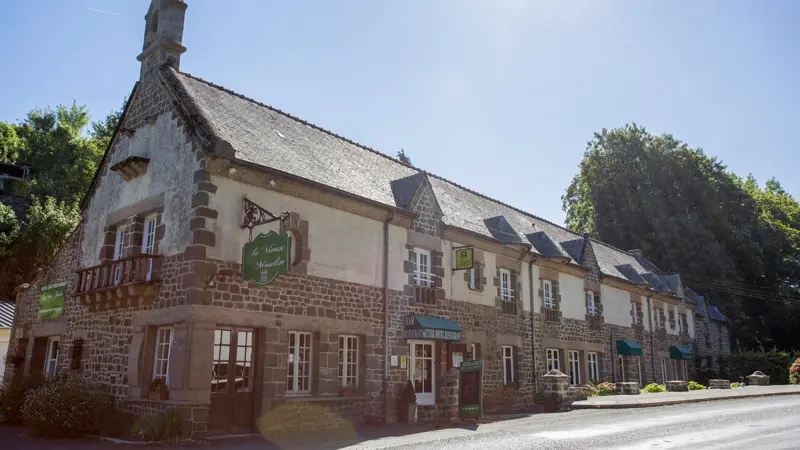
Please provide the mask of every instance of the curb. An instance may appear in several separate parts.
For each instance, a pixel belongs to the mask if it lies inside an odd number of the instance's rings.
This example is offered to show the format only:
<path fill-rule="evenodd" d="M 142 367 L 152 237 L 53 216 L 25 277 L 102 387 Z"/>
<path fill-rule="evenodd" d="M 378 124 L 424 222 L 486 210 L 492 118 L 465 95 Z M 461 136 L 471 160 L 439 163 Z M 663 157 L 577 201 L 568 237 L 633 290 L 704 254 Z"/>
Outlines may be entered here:
<path fill-rule="evenodd" d="M 616 404 L 590 405 L 572 405 L 572 409 L 625 409 L 642 408 L 666 406 L 682 404 L 697 403 L 724 400 L 731 400 L 751 398 L 768 397 L 795 395 L 800 395 L 800 391 L 796 392 L 787 392 L 765 393 L 721 397 L 709 398 L 703 398 L 679 400 L 669 400 L 660 402 L 642 403 Z"/>

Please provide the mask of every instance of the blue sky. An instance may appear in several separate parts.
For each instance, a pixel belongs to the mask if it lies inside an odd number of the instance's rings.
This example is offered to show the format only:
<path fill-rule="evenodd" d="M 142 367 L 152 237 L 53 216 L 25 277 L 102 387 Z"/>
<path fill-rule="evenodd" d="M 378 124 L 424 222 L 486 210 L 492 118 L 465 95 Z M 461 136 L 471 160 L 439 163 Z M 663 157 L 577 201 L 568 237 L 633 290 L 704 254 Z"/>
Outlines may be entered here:
<path fill-rule="evenodd" d="M 655 133 L 668 133 L 719 158 L 741 176 L 751 172 L 762 182 L 775 175 L 789 192 L 800 196 L 800 157 L 795 138 L 800 115 L 800 2 L 785 0 L 757 1 L 623 1 L 453 0 L 355 1 L 189 0 L 183 44 L 188 48 L 181 69 L 279 108 L 392 156 L 402 147 L 417 166 L 558 223 L 564 222 L 560 197 L 572 179 L 593 132 L 635 121 Z M 138 77 L 147 0 L 5 0 L 0 26 L 4 63 L 0 72 L 0 120 L 16 121 L 32 108 L 79 102 L 98 118 L 119 107 Z"/>

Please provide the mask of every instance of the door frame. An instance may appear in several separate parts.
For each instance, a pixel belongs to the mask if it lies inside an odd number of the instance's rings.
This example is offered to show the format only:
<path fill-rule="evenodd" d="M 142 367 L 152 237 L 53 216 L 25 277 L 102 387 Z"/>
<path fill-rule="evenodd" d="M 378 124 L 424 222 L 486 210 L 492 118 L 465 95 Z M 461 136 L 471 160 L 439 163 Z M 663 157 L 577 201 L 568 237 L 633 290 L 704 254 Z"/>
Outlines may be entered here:
<path fill-rule="evenodd" d="M 259 366 L 260 362 L 259 352 L 261 348 L 259 340 L 259 329 L 254 327 L 243 327 L 231 325 L 216 325 L 213 331 L 230 331 L 230 337 L 228 363 L 226 377 L 226 392 L 210 392 L 211 405 L 209 411 L 209 419 L 216 413 L 225 417 L 224 424 L 217 424 L 212 428 L 213 420 L 209 421 L 209 433 L 224 433 L 248 432 L 255 429 L 256 418 L 258 414 L 257 405 L 261 395 L 260 387 L 262 371 Z M 250 391 L 242 393 L 236 391 L 236 360 L 239 347 L 238 332 L 251 332 L 251 364 L 252 372 L 250 376 L 251 382 Z M 249 394 L 252 398 L 251 413 L 246 425 L 236 425 L 236 420 L 237 413 L 236 408 L 242 406 L 241 398 L 242 394 Z M 222 404 L 213 401 L 216 399 L 223 399 Z M 215 354 L 212 358 L 212 367 L 215 360 Z M 212 351 L 216 341 L 215 339 L 212 344 Z M 241 429 L 233 429 L 237 426 Z M 231 411 L 226 411 L 229 407 Z M 217 404 L 217 408 L 213 407 Z"/>
<path fill-rule="evenodd" d="M 430 359 L 431 363 L 431 393 L 417 393 L 416 396 L 418 405 L 432 405 L 436 404 L 436 352 L 437 348 L 436 341 L 426 340 L 408 340 L 410 358 L 409 365 L 409 380 L 414 381 L 414 371 L 416 359 L 415 345 L 429 345 L 431 348 L 431 355 Z"/>

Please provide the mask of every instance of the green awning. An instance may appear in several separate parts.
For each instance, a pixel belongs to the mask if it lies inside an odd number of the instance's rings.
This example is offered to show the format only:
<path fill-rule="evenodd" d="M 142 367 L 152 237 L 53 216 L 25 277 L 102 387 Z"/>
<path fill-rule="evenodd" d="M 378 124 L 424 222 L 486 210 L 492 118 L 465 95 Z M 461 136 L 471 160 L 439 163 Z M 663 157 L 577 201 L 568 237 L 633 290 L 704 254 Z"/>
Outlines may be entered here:
<path fill-rule="evenodd" d="M 669 349 L 670 357 L 671 359 L 688 360 L 692 360 L 692 354 L 690 348 L 683 347 L 671 346 Z"/>
<path fill-rule="evenodd" d="M 449 319 L 425 316 L 408 315 L 405 320 L 405 337 L 408 339 L 420 339 L 450 341 L 461 341 L 462 337 L 462 332 L 457 323 Z"/>
<path fill-rule="evenodd" d="M 617 340 L 617 353 L 620 355 L 643 356 L 643 352 L 642 348 L 639 344 L 632 340 Z"/>

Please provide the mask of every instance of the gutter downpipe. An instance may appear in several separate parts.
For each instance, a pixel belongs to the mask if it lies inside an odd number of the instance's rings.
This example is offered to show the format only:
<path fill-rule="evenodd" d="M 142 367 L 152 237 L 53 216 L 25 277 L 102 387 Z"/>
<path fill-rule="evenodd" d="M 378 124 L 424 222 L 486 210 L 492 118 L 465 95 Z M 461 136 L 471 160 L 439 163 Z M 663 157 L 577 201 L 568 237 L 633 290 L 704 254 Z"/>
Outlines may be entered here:
<path fill-rule="evenodd" d="M 529 248 L 527 252 L 531 254 L 531 259 L 528 263 L 529 287 L 529 297 L 531 313 L 531 325 L 530 329 L 531 333 L 531 343 L 532 371 L 534 391 L 536 393 L 536 382 L 537 378 L 536 373 L 537 369 L 535 359 L 535 311 L 534 307 L 535 301 L 533 279 L 533 264 L 537 258 Z"/>
<path fill-rule="evenodd" d="M 389 369 L 390 365 L 389 358 L 389 298 L 388 275 L 389 251 L 389 225 L 396 215 L 393 209 L 384 222 L 383 231 L 383 270 L 382 279 L 383 285 L 384 321 L 384 378 L 383 382 L 384 398 L 384 412 L 383 423 L 388 425 L 389 401 Z"/>
<path fill-rule="evenodd" d="M 654 320 L 652 312 L 653 311 L 652 304 L 652 299 L 651 295 L 647 295 L 648 303 L 648 311 L 650 327 L 650 333 L 651 357 L 651 361 L 653 381 L 654 383 L 656 380 L 656 369 L 655 356 L 654 339 L 655 327 Z M 663 381 L 666 382 L 666 380 Z"/>

